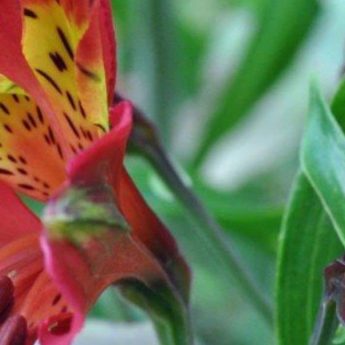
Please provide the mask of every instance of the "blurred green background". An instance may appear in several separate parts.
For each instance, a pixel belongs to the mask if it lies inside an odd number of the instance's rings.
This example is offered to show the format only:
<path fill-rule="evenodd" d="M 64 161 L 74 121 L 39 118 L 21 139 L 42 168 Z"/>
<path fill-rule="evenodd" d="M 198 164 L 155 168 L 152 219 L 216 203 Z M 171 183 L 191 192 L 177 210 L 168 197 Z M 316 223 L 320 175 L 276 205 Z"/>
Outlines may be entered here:
<path fill-rule="evenodd" d="M 298 166 L 298 148 L 308 102 L 309 82 L 316 77 L 326 95 L 331 95 L 343 70 L 345 27 L 345 2 L 341 0 L 313 1 L 307 0 L 112 0 L 118 40 L 119 71 L 117 88 L 125 97 L 134 101 L 157 125 L 166 148 L 183 175 L 223 227 L 226 235 L 234 241 L 236 252 L 257 279 L 263 292 L 274 304 L 275 259 L 281 220 L 291 183 Z M 150 166 L 141 158 L 128 156 L 126 164 L 151 206 L 167 224 L 177 239 L 193 270 L 192 312 L 195 331 L 200 345 L 225 345 L 274 344 L 274 330 L 258 314 L 240 291 L 235 277 L 224 274 L 217 260 L 209 252 L 204 240 L 198 237 L 195 225 Z M 112 291 L 107 291 L 91 316 L 104 320 L 131 323 L 145 321 L 144 315 L 126 304 Z"/>

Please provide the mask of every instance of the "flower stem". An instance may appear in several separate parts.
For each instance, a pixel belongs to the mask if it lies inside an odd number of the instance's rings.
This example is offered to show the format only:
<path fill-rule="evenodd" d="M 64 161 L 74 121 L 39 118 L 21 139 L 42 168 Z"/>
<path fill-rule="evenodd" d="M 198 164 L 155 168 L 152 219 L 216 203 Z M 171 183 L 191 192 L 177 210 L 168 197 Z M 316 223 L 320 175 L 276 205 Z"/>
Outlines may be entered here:
<path fill-rule="evenodd" d="M 161 320 L 154 322 L 155 329 L 161 345 L 193 345 L 193 341 L 191 333 L 191 328 L 188 320 L 185 319 L 187 313 L 178 315 L 172 316 L 168 323 Z"/>
<path fill-rule="evenodd" d="M 189 317 L 189 311 L 183 302 L 173 289 L 169 286 L 161 285 L 158 289 L 154 290 L 147 286 L 134 281 L 123 281 L 118 286 L 123 296 L 136 305 L 146 311 L 151 318 L 155 328 L 157 336 L 161 345 L 193 345 L 193 338 L 192 329 Z"/>
<path fill-rule="evenodd" d="M 152 41 L 152 52 L 154 61 L 153 68 L 154 78 L 153 93 L 155 101 L 154 117 L 161 133 L 163 133 L 165 138 L 169 140 L 169 134 L 170 125 L 169 121 L 172 108 L 177 96 L 177 90 L 176 83 L 177 79 L 176 64 L 176 55 L 177 45 L 175 32 L 175 25 L 173 11 L 173 0 L 147 0 L 147 5 L 149 9 L 150 16 L 149 21 L 150 36 Z"/>
<path fill-rule="evenodd" d="M 174 167 L 163 148 L 158 137 L 153 124 L 143 115 L 139 109 L 134 109 L 134 126 L 130 141 L 130 147 L 136 152 L 144 156 L 152 165 L 183 206 L 188 210 L 194 221 L 198 224 L 198 228 L 201 230 L 199 234 L 205 239 L 210 248 L 217 257 L 221 259 L 227 272 L 235 277 L 247 299 L 251 301 L 253 305 L 271 325 L 273 321 L 272 312 L 272 308 L 263 295 L 250 274 L 247 271 L 233 250 L 233 246 L 230 242 L 228 236 L 224 237 L 224 232 L 211 214 L 207 210 L 190 187 L 186 185 Z"/>
<path fill-rule="evenodd" d="M 315 326 L 310 342 L 310 345 L 327 345 L 331 344 L 334 335 L 338 324 L 338 321 L 336 315 L 336 306 L 333 300 L 327 300 L 323 301 L 320 307 L 319 315 L 317 320 Z"/>

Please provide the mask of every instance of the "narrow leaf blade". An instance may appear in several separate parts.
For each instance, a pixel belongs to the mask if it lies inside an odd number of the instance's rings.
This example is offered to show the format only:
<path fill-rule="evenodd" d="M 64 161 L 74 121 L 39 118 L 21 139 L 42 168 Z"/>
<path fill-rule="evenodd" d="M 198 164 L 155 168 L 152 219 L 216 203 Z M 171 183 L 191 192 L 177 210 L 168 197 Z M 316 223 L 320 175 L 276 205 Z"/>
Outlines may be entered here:
<path fill-rule="evenodd" d="M 334 231 L 333 227 L 316 194 L 305 176 L 301 174 L 297 178 L 283 225 L 278 256 L 277 295 L 277 329 L 279 345 L 307 345 L 313 329 L 322 295 L 323 277 L 323 268 L 340 255 L 343 249 L 341 244 Z"/>
<path fill-rule="evenodd" d="M 322 98 L 318 90 L 314 87 L 312 91 L 309 120 L 307 126 L 304 139 L 301 156 L 302 168 L 317 193 L 332 221 L 335 229 L 343 244 L 345 244 L 345 137 L 340 127 L 333 116 L 329 107 Z"/>

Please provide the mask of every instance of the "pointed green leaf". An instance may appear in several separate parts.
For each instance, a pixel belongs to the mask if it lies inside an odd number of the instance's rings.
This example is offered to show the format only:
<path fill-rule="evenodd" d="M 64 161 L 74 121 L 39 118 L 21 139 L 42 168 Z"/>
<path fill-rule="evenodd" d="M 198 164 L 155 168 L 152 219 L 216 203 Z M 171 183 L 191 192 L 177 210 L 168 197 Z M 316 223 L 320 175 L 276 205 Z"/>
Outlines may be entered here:
<path fill-rule="evenodd" d="M 313 329 L 321 299 L 323 282 L 323 268 L 340 255 L 343 249 L 341 244 L 334 231 L 333 227 L 316 194 L 305 176 L 300 174 L 296 181 L 283 225 L 278 256 L 277 297 L 277 319 L 278 341 L 279 345 L 307 345 Z"/>
<path fill-rule="evenodd" d="M 309 119 L 307 124 L 301 156 L 302 168 L 317 193 L 332 221 L 335 229 L 341 241 L 345 244 L 345 137 L 339 125 L 332 114 L 329 106 L 325 103 L 317 89 L 313 86 L 312 90 Z M 342 116 L 339 116 L 340 121 Z"/>

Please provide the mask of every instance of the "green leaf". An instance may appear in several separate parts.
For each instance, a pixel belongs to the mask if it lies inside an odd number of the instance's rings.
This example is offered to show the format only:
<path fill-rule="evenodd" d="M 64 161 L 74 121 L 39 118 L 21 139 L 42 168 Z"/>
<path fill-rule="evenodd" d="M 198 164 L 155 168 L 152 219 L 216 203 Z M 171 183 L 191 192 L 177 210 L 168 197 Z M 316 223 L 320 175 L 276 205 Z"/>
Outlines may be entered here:
<path fill-rule="evenodd" d="M 311 91 L 310 112 L 301 153 L 301 160 L 303 175 L 299 177 L 284 226 L 282 244 L 279 256 L 278 289 L 278 332 L 280 344 L 308 344 L 316 314 L 317 303 L 320 299 L 322 270 L 327 264 L 344 250 L 341 245 L 345 244 L 345 138 L 340 126 L 345 124 L 344 108 L 345 100 L 345 87 L 343 82 L 334 100 L 332 109 L 336 116 L 334 117 L 329 106 L 325 103 L 315 85 Z M 322 338 L 323 344 L 329 344 L 332 333 L 325 329 L 326 339 Z M 305 283 L 301 279 L 301 274 L 305 276 Z M 329 325 L 333 324 L 331 319 Z"/>
<path fill-rule="evenodd" d="M 262 12 L 266 9 L 267 5 L 267 3 L 271 0 L 228 0 L 224 2 L 226 2 L 230 3 L 233 6 L 239 6 L 244 8 L 248 8 L 252 9 L 257 13 L 262 15 Z"/>
<path fill-rule="evenodd" d="M 278 259 L 277 294 L 277 329 L 279 345 L 307 345 L 312 332 L 322 294 L 323 268 L 340 255 L 343 249 L 341 244 L 334 231 L 333 227 L 316 194 L 305 176 L 300 174 L 297 178 L 288 207 L 281 234 Z"/>
<path fill-rule="evenodd" d="M 336 119 L 340 127 L 344 130 L 345 126 L 345 78 L 340 84 L 340 85 L 334 98 L 332 102 L 332 112 Z"/>
<path fill-rule="evenodd" d="M 302 165 L 303 170 L 319 196 L 324 206 L 332 221 L 336 231 L 343 244 L 345 244 L 345 137 L 339 125 L 334 118 L 328 105 L 325 103 L 317 89 L 313 86 L 312 90 L 309 119 L 305 134 L 301 157 Z"/>
<path fill-rule="evenodd" d="M 233 77 L 229 77 L 219 98 L 209 122 L 205 127 L 205 134 L 194 162 L 195 167 L 199 165 L 203 160 L 211 146 L 215 142 L 226 133 L 249 111 L 252 106 L 278 78 L 289 64 L 303 41 L 316 17 L 319 2 L 315 0 L 271 0 L 266 9 L 265 14 L 261 19 L 257 33 L 253 37 L 246 56 Z"/>

